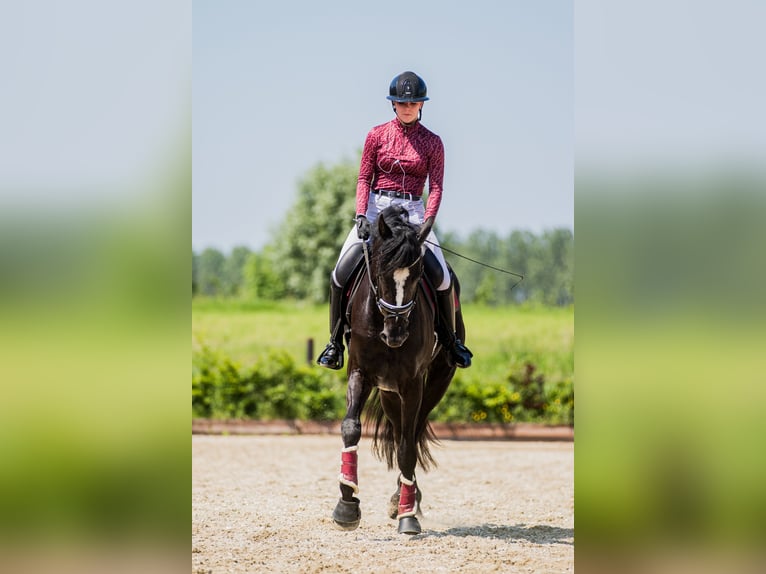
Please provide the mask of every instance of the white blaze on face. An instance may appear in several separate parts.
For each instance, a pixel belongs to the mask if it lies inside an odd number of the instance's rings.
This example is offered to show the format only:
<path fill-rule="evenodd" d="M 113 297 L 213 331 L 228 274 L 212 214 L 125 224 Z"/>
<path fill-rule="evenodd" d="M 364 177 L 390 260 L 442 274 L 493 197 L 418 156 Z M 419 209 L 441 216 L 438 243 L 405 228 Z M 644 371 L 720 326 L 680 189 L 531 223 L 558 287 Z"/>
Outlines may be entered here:
<path fill-rule="evenodd" d="M 409 268 L 401 268 L 394 271 L 393 276 L 396 288 L 396 306 L 403 306 L 404 293 L 404 289 L 406 281 L 409 276 L 410 272 Z"/>

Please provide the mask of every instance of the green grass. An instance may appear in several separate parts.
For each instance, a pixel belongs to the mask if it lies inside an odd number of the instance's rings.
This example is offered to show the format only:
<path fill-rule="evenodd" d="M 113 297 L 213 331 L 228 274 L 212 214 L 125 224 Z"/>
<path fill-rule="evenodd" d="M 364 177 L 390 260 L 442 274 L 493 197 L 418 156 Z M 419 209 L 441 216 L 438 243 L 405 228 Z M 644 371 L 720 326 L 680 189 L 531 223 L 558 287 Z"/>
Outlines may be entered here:
<path fill-rule="evenodd" d="M 574 308 L 520 307 L 516 306 L 494 307 L 465 305 L 463 311 L 466 327 L 466 342 L 475 355 L 472 368 L 458 371 L 458 376 L 473 380 L 487 382 L 501 382 L 507 379 L 509 372 L 518 372 L 527 363 L 533 363 L 548 383 L 574 379 Z M 233 301 L 194 299 L 192 303 L 192 352 L 198 352 L 202 344 L 223 352 L 242 365 L 251 365 L 266 353 L 273 350 L 286 352 L 299 364 L 307 361 L 307 340 L 314 339 L 314 357 L 324 347 L 328 338 L 328 306 L 289 302 L 253 303 Z"/>
<path fill-rule="evenodd" d="M 574 309 L 511 306 L 495 308 L 481 306 L 464 306 L 463 311 L 467 334 L 467 342 L 474 353 L 474 362 L 471 368 L 464 373 L 494 381 L 504 378 L 509 370 L 518 371 L 527 363 L 533 363 L 548 381 L 568 379 L 573 379 L 574 361 Z"/>
<path fill-rule="evenodd" d="M 287 352 L 297 363 L 306 362 L 307 341 L 313 337 L 316 349 L 323 348 L 328 338 L 328 307 L 300 303 L 274 302 L 256 304 L 231 301 L 195 299 L 192 304 L 192 351 L 197 352 L 202 344 L 223 352 L 233 360 L 246 365 L 251 364 L 271 350 Z"/>

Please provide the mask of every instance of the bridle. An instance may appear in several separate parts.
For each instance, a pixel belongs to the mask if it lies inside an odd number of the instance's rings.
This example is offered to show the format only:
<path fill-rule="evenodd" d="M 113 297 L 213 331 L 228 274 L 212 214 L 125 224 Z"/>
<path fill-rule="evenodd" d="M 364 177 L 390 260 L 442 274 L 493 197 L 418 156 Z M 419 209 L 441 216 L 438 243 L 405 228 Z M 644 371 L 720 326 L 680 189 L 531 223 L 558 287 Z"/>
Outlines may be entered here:
<path fill-rule="evenodd" d="M 363 251 L 371 290 L 375 298 L 377 306 L 379 310 L 385 319 L 408 319 L 416 303 L 415 297 L 407 303 L 400 305 L 395 305 L 384 300 L 379 294 L 376 283 L 372 276 L 370 262 L 369 246 L 367 241 L 363 241 Z M 419 263 L 421 258 L 419 258 L 407 268 L 410 269 Z"/>

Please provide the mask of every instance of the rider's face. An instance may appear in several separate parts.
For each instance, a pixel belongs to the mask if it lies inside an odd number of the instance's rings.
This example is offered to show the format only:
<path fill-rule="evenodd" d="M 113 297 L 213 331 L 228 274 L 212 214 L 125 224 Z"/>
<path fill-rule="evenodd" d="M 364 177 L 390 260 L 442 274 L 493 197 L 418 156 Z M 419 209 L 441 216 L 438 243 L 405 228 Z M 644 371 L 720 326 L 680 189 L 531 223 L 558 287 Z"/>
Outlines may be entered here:
<path fill-rule="evenodd" d="M 412 123 L 418 119 L 418 115 L 423 105 L 423 102 L 393 102 L 394 107 L 396 114 L 400 121 L 406 124 Z"/>

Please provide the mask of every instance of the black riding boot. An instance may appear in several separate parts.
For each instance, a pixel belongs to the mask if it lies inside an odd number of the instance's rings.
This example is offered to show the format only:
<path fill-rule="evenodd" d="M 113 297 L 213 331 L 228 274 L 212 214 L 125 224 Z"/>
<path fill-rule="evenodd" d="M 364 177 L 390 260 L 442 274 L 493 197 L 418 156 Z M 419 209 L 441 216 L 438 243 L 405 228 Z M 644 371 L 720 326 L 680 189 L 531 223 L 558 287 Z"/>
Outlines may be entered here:
<path fill-rule="evenodd" d="M 331 369 L 338 370 L 342 368 L 344 363 L 343 353 L 345 348 L 343 344 L 343 321 L 341 304 L 342 288 L 336 286 L 331 279 L 330 304 L 330 327 L 331 337 L 330 341 L 324 350 L 317 359 L 317 364 Z"/>
<path fill-rule="evenodd" d="M 449 354 L 459 368 L 468 368 L 471 364 L 472 353 L 455 334 L 455 306 L 454 301 L 453 288 L 442 291 L 436 291 L 439 310 L 439 319 L 437 327 L 437 334 L 442 344 L 447 350 Z"/>

